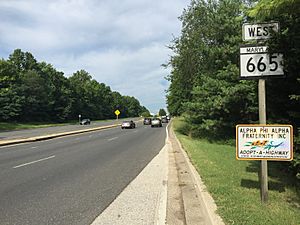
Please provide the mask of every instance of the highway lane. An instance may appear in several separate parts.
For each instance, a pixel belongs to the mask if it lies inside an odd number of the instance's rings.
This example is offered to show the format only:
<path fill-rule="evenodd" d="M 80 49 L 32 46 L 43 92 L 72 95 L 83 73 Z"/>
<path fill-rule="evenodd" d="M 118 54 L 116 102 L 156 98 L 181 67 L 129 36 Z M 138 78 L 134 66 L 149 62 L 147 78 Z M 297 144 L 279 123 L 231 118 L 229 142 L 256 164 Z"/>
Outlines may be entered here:
<path fill-rule="evenodd" d="M 107 130 L 98 131 L 33 143 L 0 147 L 0 225 L 12 224 L 17 225 L 33 224 L 90 224 L 97 215 L 101 213 L 140 172 L 145 167 L 164 145 L 166 135 L 165 128 L 152 128 L 139 123 L 136 129 L 129 130 L 122 130 L 118 127 Z"/>

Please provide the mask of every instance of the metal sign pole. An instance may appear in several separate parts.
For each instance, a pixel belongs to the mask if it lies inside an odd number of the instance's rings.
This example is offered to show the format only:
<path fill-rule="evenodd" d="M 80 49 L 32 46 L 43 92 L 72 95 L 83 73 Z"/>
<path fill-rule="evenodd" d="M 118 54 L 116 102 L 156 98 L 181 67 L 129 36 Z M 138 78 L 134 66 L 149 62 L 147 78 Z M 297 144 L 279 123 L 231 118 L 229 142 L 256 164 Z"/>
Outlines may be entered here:
<path fill-rule="evenodd" d="M 258 87 L 259 107 L 259 120 L 260 124 L 266 124 L 266 97 L 265 84 L 265 80 L 263 79 L 259 79 Z M 261 186 L 260 192 L 261 194 L 261 200 L 263 203 L 267 203 L 268 199 L 268 175 L 267 160 L 261 160 L 260 180 Z"/>

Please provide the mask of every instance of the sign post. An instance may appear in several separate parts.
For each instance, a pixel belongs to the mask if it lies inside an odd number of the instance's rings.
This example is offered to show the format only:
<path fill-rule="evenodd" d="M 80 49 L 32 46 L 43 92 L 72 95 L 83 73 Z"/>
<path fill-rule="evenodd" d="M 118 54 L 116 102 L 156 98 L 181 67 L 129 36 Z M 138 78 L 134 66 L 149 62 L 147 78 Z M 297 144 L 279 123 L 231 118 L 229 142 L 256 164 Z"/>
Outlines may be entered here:
<path fill-rule="evenodd" d="M 78 118 L 79 116 L 79 125 L 81 121 L 81 115 L 79 114 Z"/>
<path fill-rule="evenodd" d="M 118 117 L 120 113 L 120 111 L 118 109 L 114 112 L 117 117 L 116 119 L 118 120 Z"/>
<path fill-rule="evenodd" d="M 258 89 L 259 107 L 259 120 L 260 124 L 266 124 L 266 101 L 265 84 L 265 80 L 263 79 L 259 79 Z M 267 160 L 261 160 L 260 179 L 261 188 L 260 191 L 261 197 L 261 201 L 265 203 L 268 201 L 268 173 Z"/>

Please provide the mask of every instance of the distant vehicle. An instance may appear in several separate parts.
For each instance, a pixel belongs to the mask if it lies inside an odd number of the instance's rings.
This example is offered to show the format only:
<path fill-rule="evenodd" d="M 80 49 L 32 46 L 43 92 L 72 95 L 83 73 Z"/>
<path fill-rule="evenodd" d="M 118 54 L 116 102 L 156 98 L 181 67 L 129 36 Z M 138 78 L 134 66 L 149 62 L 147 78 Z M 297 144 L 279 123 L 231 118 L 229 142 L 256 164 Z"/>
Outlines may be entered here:
<path fill-rule="evenodd" d="M 144 125 L 151 125 L 151 120 L 153 119 L 149 118 L 144 118 L 144 123 L 143 121 Z"/>
<path fill-rule="evenodd" d="M 153 118 L 151 121 L 151 127 L 162 127 L 162 123 L 160 119 L 158 118 Z"/>
<path fill-rule="evenodd" d="M 165 116 L 163 116 L 161 120 L 163 124 L 164 123 L 168 123 L 169 121 L 167 117 Z"/>
<path fill-rule="evenodd" d="M 84 120 L 80 121 L 80 125 L 90 125 L 91 122 L 90 119 L 82 119 Z"/>
<path fill-rule="evenodd" d="M 132 121 L 123 121 L 121 125 L 121 128 L 124 129 L 131 128 L 132 129 L 136 127 L 135 123 L 131 120 Z"/>

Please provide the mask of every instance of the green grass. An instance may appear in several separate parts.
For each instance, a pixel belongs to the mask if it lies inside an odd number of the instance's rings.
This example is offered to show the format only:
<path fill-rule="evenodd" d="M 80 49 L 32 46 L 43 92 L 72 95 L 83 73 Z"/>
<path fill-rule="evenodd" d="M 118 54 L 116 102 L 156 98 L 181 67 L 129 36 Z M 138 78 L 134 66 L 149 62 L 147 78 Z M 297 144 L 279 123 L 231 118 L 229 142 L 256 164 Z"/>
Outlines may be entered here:
<path fill-rule="evenodd" d="M 268 162 L 269 178 L 268 182 L 269 186 L 269 200 L 267 204 L 262 204 L 260 200 L 260 186 L 258 178 L 258 174 L 260 163 L 257 161 L 238 161 L 235 157 L 235 146 L 222 144 L 211 143 L 205 140 L 193 139 L 178 132 L 185 123 L 180 119 L 176 118 L 174 121 L 173 126 L 177 136 L 193 162 L 206 186 L 214 199 L 218 207 L 218 213 L 223 219 L 225 224 L 246 225 L 300 225 L 300 201 L 299 192 L 297 193 L 293 178 L 286 175 L 278 165 L 278 162 Z"/>

